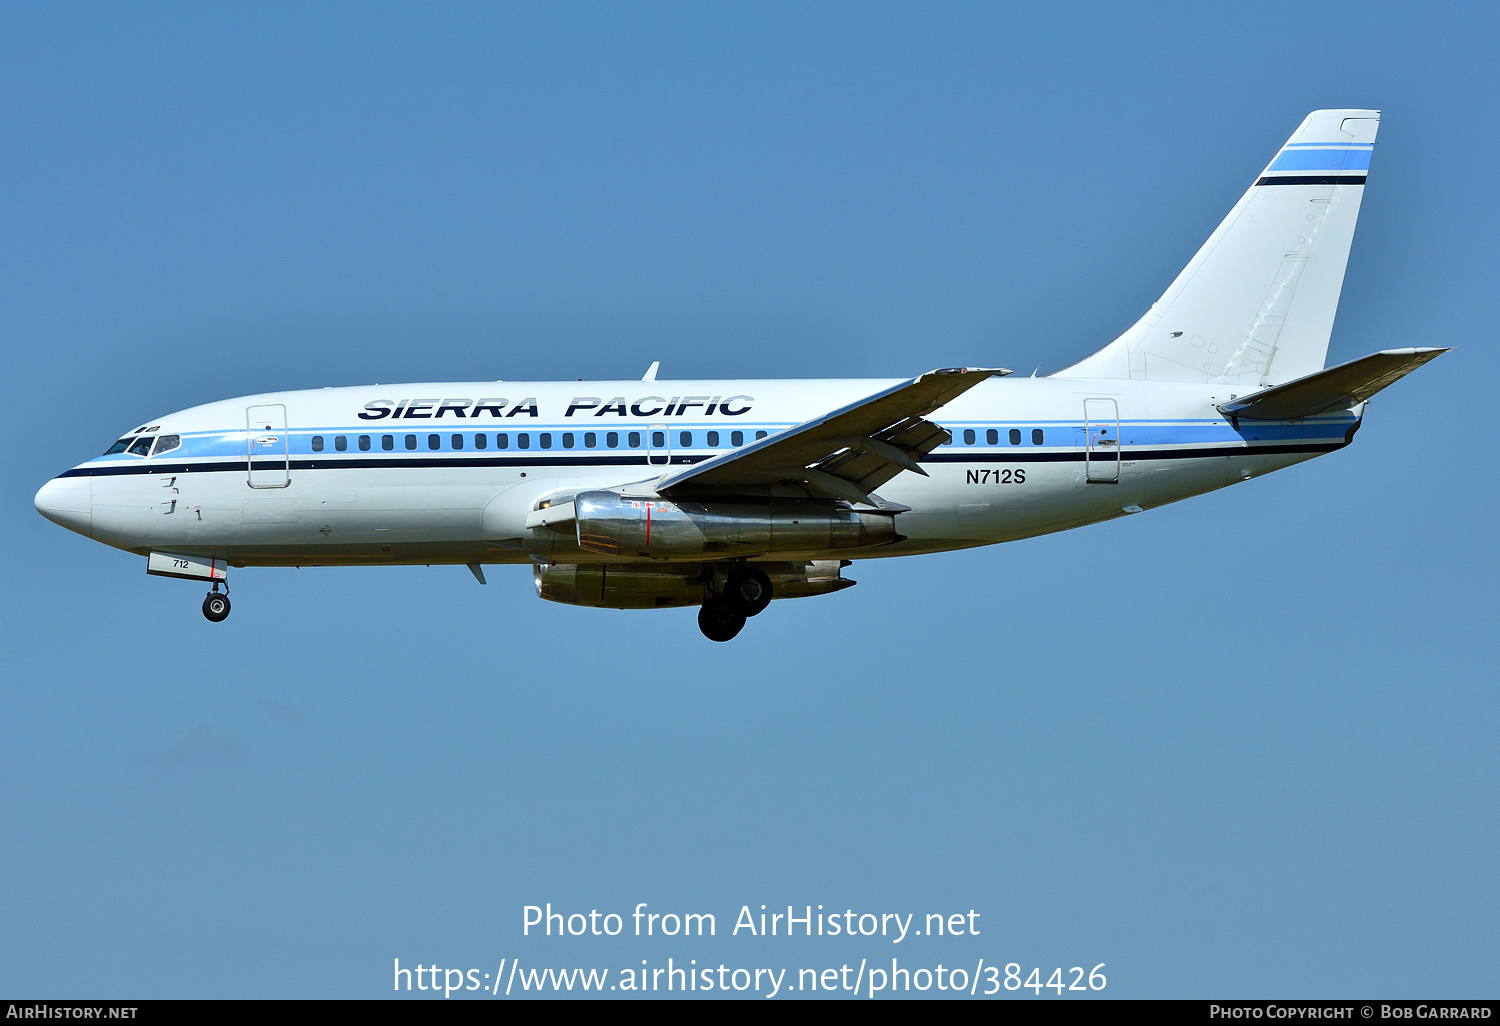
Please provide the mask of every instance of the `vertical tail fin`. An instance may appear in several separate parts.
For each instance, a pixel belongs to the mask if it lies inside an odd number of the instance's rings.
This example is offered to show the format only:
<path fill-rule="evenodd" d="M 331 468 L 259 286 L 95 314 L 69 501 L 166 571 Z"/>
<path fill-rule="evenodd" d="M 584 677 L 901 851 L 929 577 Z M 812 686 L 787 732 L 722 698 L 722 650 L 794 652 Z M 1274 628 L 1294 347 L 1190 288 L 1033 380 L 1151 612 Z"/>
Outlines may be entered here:
<path fill-rule="evenodd" d="M 1193 258 L 1144 317 L 1111 344 L 1055 376 L 1213 382 L 1264 386 L 1285 382 L 1323 368 L 1380 116 L 1379 110 L 1321 110 L 1309 115 Z"/>

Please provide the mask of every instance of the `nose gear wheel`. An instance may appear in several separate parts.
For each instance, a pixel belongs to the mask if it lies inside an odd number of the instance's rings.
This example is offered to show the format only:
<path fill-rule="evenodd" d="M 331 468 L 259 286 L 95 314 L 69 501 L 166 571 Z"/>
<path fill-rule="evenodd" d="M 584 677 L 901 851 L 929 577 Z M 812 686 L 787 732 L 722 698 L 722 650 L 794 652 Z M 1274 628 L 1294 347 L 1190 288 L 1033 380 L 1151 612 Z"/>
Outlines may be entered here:
<path fill-rule="evenodd" d="M 228 596 L 217 591 L 207 594 L 202 606 L 203 614 L 209 621 L 217 623 L 226 619 L 230 612 L 230 602 Z"/>

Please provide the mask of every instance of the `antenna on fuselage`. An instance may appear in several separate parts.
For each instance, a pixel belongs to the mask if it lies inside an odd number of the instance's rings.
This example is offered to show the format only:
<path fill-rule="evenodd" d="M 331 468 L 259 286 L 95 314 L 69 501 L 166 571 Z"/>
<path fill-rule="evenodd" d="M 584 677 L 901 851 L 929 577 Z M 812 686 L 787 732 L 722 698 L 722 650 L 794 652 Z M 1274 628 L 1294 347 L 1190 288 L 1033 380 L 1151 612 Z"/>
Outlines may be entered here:
<path fill-rule="evenodd" d="M 660 364 L 660 361 L 653 361 L 653 362 L 640 380 L 650 382 L 655 381 Z"/>

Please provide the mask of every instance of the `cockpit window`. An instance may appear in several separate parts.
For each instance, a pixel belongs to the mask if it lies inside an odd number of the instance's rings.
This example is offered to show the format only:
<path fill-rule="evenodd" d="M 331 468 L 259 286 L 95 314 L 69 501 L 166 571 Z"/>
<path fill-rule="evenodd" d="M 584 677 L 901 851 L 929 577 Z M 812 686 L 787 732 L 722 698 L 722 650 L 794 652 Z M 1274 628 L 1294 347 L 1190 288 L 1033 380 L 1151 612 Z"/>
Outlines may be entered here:
<path fill-rule="evenodd" d="M 118 440 L 111 445 L 103 455 L 112 455 L 124 452 L 129 445 L 134 439 L 131 437 L 126 437 Z"/>
<path fill-rule="evenodd" d="M 181 443 L 180 435 L 176 434 L 168 434 L 159 436 L 152 454 L 157 455 L 178 448 Z"/>
<path fill-rule="evenodd" d="M 133 454 L 139 455 L 144 457 L 148 455 L 154 438 L 151 436 L 142 436 L 134 441 L 129 447 L 127 451 Z"/>

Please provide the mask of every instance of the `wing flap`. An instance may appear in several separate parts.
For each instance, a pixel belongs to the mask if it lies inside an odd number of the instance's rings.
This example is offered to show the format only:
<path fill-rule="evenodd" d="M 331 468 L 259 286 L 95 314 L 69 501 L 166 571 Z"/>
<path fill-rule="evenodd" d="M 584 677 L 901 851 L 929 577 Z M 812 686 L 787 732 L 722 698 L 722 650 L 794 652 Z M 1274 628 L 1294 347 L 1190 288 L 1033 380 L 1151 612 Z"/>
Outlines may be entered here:
<path fill-rule="evenodd" d="M 1332 409 L 1347 409 L 1366 400 L 1387 386 L 1448 350 L 1429 347 L 1382 351 L 1278 385 L 1220 405 L 1218 409 L 1227 416 L 1260 420 L 1289 420 L 1313 416 Z"/>
<path fill-rule="evenodd" d="M 920 418 L 908 418 L 890 428 L 867 437 L 848 440 L 847 448 L 826 457 L 815 466 L 819 471 L 845 478 L 865 492 L 872 492 L 904 470 L 910 470 L 927 477 L 916 461 L 947 440 L 948 432 L 938 425 Z M 896 452 L 904 456 L 902 461 L 893 457 Z"/>

